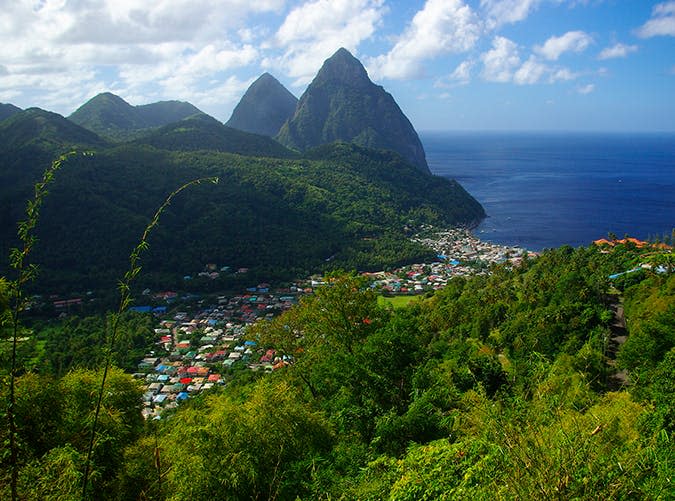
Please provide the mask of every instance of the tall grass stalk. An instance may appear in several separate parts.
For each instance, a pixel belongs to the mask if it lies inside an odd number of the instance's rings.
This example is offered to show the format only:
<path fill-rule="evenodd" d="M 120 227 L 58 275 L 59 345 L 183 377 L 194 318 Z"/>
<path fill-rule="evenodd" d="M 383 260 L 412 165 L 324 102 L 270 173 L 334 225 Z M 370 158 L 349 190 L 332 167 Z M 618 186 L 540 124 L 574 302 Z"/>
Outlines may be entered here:
<path fill-rule="evenodd" d="M 84 470 L 82 488 L 82 500 L 86 501 L 91 464 L 97 429 L 108 372 L 110 367 L 121 316 L 132 303 L 131 290 L 131 283 L 141 271 L 140 260 L 141 254 L 149 248 L 148 239 L 150 233 L 159 222 L 160 216 L 171 203 L 174 197 L 189 187 L 206 182 L 218 183 L 218 177 L 210 177 L 193 180 L 183 185 L 171 193 L 157 210 L 152 220 L 146 227 L 137 246 L 132 251 L 129 257 L 129 267 L 122 279 L 118 284 L 120 299 L 118 310 L 110 315 L 109 332 L 104 355 L 104 368 L 98 393 L 93 422 L 92 423 Z"/>
<path fill-rule="evenodd" d="M 76 151 L 71 151 L 60 156 L 46 169 L 41 180 L 34 185 L 34 196 L 27 202 L 26 211 L 26 219 L 18 223 L 18 235 L 21 246 L 10 250 L 10 265 L 17 273 L 17 278 L 9 283 L 11 302 L 11 316 L 10 323 L 12 334 L 12 344 L 8 407 L 7 414 L 9 425 L 9 439 L 11 470 L 11 501 L 16 501 L 18 497 L 17 489 L 19 466 L 18 462 L 19 456 L 17 437 L 17 428 L 15 410 L 15 383 L 17 375 L 17 351 L 20 314 L 25 310 L 26 302 L 24 291 L 25 285 L 36 278 L 37 272 L 37 265 L 28 263 L 29 256 L 37 240 L 34 231 L 38 221 L 41 208 L 49 186 L 52 182 L 56 173 L 68 158 L 75 155 Z"/>

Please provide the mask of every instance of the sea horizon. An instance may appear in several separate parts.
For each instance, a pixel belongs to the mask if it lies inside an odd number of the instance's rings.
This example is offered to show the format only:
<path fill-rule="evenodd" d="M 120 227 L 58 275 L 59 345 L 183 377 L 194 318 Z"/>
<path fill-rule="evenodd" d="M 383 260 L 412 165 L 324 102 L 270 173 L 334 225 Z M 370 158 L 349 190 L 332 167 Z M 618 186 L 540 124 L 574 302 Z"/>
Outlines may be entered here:
<path fill-rule="evenodd" d="M 563 245 L 584 246 L 611 233 L 646 239 L 669 235 L 675 225 L 675 132 L 646 131 L 638 132 L 614 131 L 451 131 L 420 131 L 430 169 L 433 174 L 456 180 L 483 205 L 488 216 L 473 232 L 481 239 L 499 244 L 519 246 L 535 251 Z"/>

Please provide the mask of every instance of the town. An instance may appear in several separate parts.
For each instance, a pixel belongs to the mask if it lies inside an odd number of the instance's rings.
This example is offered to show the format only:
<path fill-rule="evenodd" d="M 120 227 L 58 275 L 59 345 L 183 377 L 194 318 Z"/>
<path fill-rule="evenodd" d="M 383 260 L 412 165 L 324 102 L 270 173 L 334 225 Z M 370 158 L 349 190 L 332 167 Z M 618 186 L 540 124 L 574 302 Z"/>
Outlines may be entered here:
<path fill-rule="evenodd" d="M 271 372 L 287 365 L 288 361 L 278 356 L 274 350 L 259 349 L 254 341 L 245 339 L 247 326 L 264 319 L 271 319 L 289 309 L 304 295 L 313 293 L 315 288 L 324 285 L 321 277 L 315 276 L 278 289 L 271 289 L 270 284 L 262 283 L 232 297 L 218 296 L 207 299 L 184 297 L 181 303 L 176 292 L 164 291 L 151 295 L 154 302 L 165 302 L 166 306 L 139 306 L 132 308 L 137 312 L 154 314 L 158 320 L 156 348 L 139 362 L 135 376 L 145 384 L 143 416 L 147 418 L 157 418 L 166 410 L 175 408 L 183 401 L 217 385 L 224 385 L 235 371 L 244 370 Z M 373 289 L 385 296 L 415 296 L 442 288 L 451 278 L 480 273 L 487 273 L 490 265 L 504 263 L 518 265 L 525 255 L 535 255 L 523 249 L 503 246 L 480 241 L 466 229 L 437 230 L 426 227 L 412 239 L 433 249 L 438 255 L 438 259 L 430 263 L 413 264 L 385 272 L 363 273 Z M 201 273 L 212 275 L 218 267 L 209 263 Z M 182 305 L 189 304 L 192 298 L 193 307 L 180 309 Z"/>

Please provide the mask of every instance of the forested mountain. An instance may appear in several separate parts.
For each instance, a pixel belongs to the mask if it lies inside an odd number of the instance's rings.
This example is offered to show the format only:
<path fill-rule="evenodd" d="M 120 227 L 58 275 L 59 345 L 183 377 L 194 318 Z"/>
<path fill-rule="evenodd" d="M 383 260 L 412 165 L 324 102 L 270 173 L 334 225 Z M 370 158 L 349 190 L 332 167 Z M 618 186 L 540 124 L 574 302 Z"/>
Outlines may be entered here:
<path fill-rule="evenodd" d="M 166 101 L 137 106 L 133 106 L 114 94 L 107 92 L 94 97 L 84 104 L 68 117 L 69 120 L 110 140 L 121 141 L 137 138 L 152 129 L 178 121 L 195 114 L 202 112 L 189 103 L 177 101 Z"/>
<path fill-rule="evenodd" d="M 11 116 L 22 111 L 21 109 L 11 104 L 7 103 L 0 103 L 0 122 Z"/>
<path fill-rule="evenodd" d="M 246 132 L 224 125 L 207 114 L 198 114 L 162 127 L 150 133 L 135 141 L 135 143 L 150 145 L 160 149 L 175 151 L 188 151 L 207 150 L 234 153 L 249 156 L 286 158 L 298 156 L 270 137 Z"/>
<path fill-rule="evenodd" d="M 422 144 L 412 125 L 391 96 L 381 87 L 371 82 L 363 65 L 345 49 L 341 48 L 330 58 L 326 60 L 316 76 L 300 98 L 295 114 L 282 128 L 278 136 L 279 141 L 289 147 L 303 150 L 336 141 L 346 141 L 370 148 L 394 150 L 423 172 L 429 172 Z"/>
<path fill-rule="evenodd" d="M 252 274 L 266 280 L 304 276 L 313 271 L 339 267 L 363 269 L 379 268 L 431 256 L 431 251 L 406 239 L 404 227 L 424 223 L 447 225 L 461 223 L 470 224 L 484 217 L 483 208 L 454 181 L 430 176 L 411 166 L 394 152 L 368 150 L 351 144 L 332 144 L 309 152 L 303 159 L 276 159 L 289 153 L 270 139 L 230 129 L 203 115 L 164 128 L 140 142 L 109 146 L 98 136 L 57 115 L 31 109 L 4 123 L 0 151 L 12 152 L 0 158 L 0 212 L 4 220 L 0 237 L 2 256 L 15 242 L 15 228 L 34 184 L 55 154 L 79 145 L 81 151 L 93 150 L 94 155 L 70 159 L 59 173 L 46 201 L 37 231 L 40 236 L 33 256 L 43 270 L 38 287 L 93 288 L 114 282 L 126 265 L 129 251 L 154 212 L 168 194 L 191 179 L 218 175 L 220 184 L 197 187 L 177 199 L 167 211 L 151 242 L 153 249 L 147 259 L 148 280 L 168 286 L 207 263 L 251 268 Z M 243 156 L 219 152 L 227 135 L 239 142 L 241 153 L 249 154 L 257 147 L 269 158 Z"/>
<path fill-rule="evenodd" d="M 297 105 L 298 99 L 285 88 L 278 80 L 268 73 L 264 73 L 255 81 L 250 86 L 235 108 L 226 125 L 240 130 L 272 137 L 276 136 L 284 123 L 293 116 Z"/>
<path fill-rule="evenodd" d="M 20 153 L 24 148 L 34 147 L 53 155 L 57 151 L 76 146 L 80 148 L 97 148 L 105 146 L 109 143 L 96 134 L 71 122 L 58 114 L 37 108 L 31 108 L 14 114 L 0 124 L 0 151 L 8 153 L 3 162 L 13 162 L 12 154 Z"/>

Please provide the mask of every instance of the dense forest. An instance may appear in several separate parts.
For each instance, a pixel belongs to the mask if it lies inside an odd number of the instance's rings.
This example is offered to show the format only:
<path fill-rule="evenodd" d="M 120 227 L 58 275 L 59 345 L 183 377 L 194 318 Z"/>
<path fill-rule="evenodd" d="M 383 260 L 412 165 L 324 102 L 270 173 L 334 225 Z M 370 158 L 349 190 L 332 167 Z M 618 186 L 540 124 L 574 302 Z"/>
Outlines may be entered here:
<path fill-rule="evenodd" d="M 184 276 L 201 271 L 207 263 L 250 269 L 251 280 L 286 280 L 332 269 L 380 269 L 429 257 L 429 250 L 407 240 L 409 230 L 423 224 L 470 224 L 486 216 L 481 206 L 457 182 L 420 172 L 395 153 L 338 143 L 313 149 L 300 158 L 269 138 L 230 129 L 205 116 L 189 118 L 160 129 L 137 141 L 115 145 L 55 114 L 33 109 L 18 113 L 0 123 L 0 214 L 4 224 L 0 227 L 0 273 L 7 269 L 8 250 L 16 244 L 16 222 L 20 219 L 34 184 L 56 154 L 73 149 L 93 154 L 72 156 L 54 181 L 44 205 L 37 232 L 39 236 L 33 255 L 43 270 L 36 285 L 40 290 L 54 292 L 112 289 L 125 268 L 127 254 L 156 209 L 170 192 L 192 179 L 216 176 L 220 183 L 195 187 L 187 196 L 177 198 L 164 215 L 162 224 L 149 243 L 153 248 L 145 264 L 147 285 L 155 287 L 180 287 Z M 216 286 L 227 289 L 232 277 L 223 276 Z"/>
<path fill-rule="evenodd" d="M 446 288 L 396 308 L 379 303 L 376 294 L 361 277 L 351 274 L 329 274 L 327 285 L 275 320 L 256 324 L 247 334 L 263 351 L 271 347 L 287 357 L 289 365 L 270 374 L 237 371 L 226 385 L 191 399 L 158 421 L 143 422 L 140 416 L 140 389 L 135 379 L 115 368 L 109 373 L 87 491 L 91 499 L 393 499 L 672 499 L 675 357 L 675 281 L 672 252 L 637 248 L 630 243 L 609 249 L 561 247 L 513 266 L 495 265 L 488 275 L 452 279 Z M 92 334 L 105 335 L 101 320 L 69 319 L 49 338 L 57 355 L 20 374 L 16 382 L 16 415 L 19 451 L 18 491 L 22 499 L 79 499 L 94 399 L 101 374 Z M 142 345 L 151 325 L 146 317 L 125 315 L 117 354 Z M 620 346 L 612 341 L 619 305 L 624 307 L 628 338 Z M 3 450 L 2 499 L 9 499 L 10 456 Z M 642 271 L 608 278 L 646 263 Z M 7 444 L 8 429 L 2 426 L 2 443 Z M 4 293 L 0 303 L 6 309 L 9 302 Z M 625 370 L 626 382 L 615 376 Z"/>

